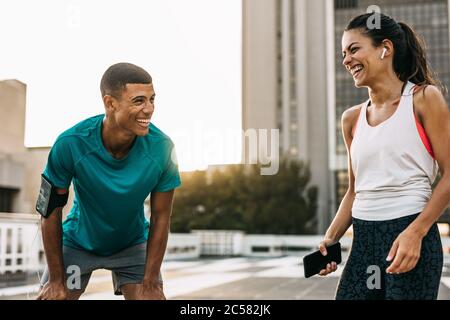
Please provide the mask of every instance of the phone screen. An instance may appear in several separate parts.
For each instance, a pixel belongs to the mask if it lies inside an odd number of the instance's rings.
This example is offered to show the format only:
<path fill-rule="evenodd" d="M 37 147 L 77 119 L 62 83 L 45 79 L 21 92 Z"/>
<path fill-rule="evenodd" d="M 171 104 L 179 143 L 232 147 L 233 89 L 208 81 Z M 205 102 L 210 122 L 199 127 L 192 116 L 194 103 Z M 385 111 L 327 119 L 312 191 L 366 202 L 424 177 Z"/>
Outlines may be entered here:
<path fill-rule="evenodd" d="M 46 217 L 46 214 L 50 197 L 51 193 L 51 189 L 52 187 L 50 183 L 43 177 L 42 176 L 41 183 L 41 187 L 39 193 L 38 199 L 36 205 L 36 210 L 41 214 Z"/>

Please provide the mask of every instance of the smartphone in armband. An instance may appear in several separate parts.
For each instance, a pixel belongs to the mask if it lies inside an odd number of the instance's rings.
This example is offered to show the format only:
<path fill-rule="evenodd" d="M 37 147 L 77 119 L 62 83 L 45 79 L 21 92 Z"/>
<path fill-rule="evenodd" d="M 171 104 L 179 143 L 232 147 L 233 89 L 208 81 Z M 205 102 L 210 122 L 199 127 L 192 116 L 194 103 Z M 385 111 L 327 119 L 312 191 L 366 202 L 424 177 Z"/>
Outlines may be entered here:
<path fill-rule="evenodd" d="M 335 262 L 339 265 L 342 261 L 341 252 L 341 246 L 339 242 L 327 247 L 327 255 L 323 256 L 320 250 L 314 252 L 303 257 L 303 261 L 304 273 L 306 279 L 314 275 L 319 273 L 322 269 L 326 269 L 326 266 L 328 263 Z"/>

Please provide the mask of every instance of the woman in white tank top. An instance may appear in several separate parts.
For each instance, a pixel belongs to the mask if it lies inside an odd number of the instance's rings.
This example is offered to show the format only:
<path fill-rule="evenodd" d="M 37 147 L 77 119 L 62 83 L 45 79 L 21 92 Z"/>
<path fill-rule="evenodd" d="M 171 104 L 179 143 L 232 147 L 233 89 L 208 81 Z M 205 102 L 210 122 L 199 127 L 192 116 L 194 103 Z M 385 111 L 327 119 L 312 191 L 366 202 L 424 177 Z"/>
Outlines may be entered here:
<path fill-rule="evenodd" d="M 436 299 L 442 270 L 442 247 L 436 221 L 450 202 L 450 112 L 440 90 L 441 84 L 433 75 L 426 59 L 423 44 L 409 26 L 383 14 L 371 13 L 353 18 L 342 35 L 343 66 L 352 74 L 356 88 L 364 87 L 368 88 L 369 100 L 345 111 L 342 117 L 343 134 L 348 153 L 349 188 L 340 205 L 336 215 L 319 247 L 322 253 L 326 255 L 326 247 L 338 241 L 352 224 L 354 232 L 352 249 L 340 280 L 336 295 L 336 299 Z M 325 275 L 338 269 L 333 261 L 320 274 Z M 431 188 L 440 168 L 441 178 L 433 192 Z M 373 21 L 381 21 L 379 26 L 373 26 Z"/>

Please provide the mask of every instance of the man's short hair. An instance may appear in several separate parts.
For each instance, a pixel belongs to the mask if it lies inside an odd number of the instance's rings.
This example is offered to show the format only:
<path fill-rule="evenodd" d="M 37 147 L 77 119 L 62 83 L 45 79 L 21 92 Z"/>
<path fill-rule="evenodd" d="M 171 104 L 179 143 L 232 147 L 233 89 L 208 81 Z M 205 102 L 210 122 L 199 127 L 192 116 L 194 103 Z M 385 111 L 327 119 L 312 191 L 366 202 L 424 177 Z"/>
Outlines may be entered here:
<path fill-rule="evenodd" d="M 142 68 L 133 64 L 129 63 L 118 63 L 111 66 L 107 69 L 103 75 L 101 80 L 100 87 L 102 97 L 106 95 L 111 95 L 116 97 L 120 97 L 123 89 L 125 90 L 126 84 L 152 84 L 152 78 L 149 73 Z"/>

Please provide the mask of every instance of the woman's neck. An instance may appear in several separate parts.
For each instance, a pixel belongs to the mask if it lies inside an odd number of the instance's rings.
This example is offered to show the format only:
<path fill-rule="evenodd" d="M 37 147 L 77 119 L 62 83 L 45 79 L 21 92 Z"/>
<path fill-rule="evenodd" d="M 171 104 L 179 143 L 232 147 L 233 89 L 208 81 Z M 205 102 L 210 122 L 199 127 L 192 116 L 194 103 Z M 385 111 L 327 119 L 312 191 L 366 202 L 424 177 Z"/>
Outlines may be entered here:
<path fill-rule="evenodd" d="M 373 85 L 369 86 L 368 91 L 369 89 L 369 94 L 370 100 L 372 105 L 382 106 L 394 100 L 399 99 L 401 95 L 403 90 L 404 82 L 403 82 L 395 76 L 396 77 L 389 77 L 377 82 Z"/>

